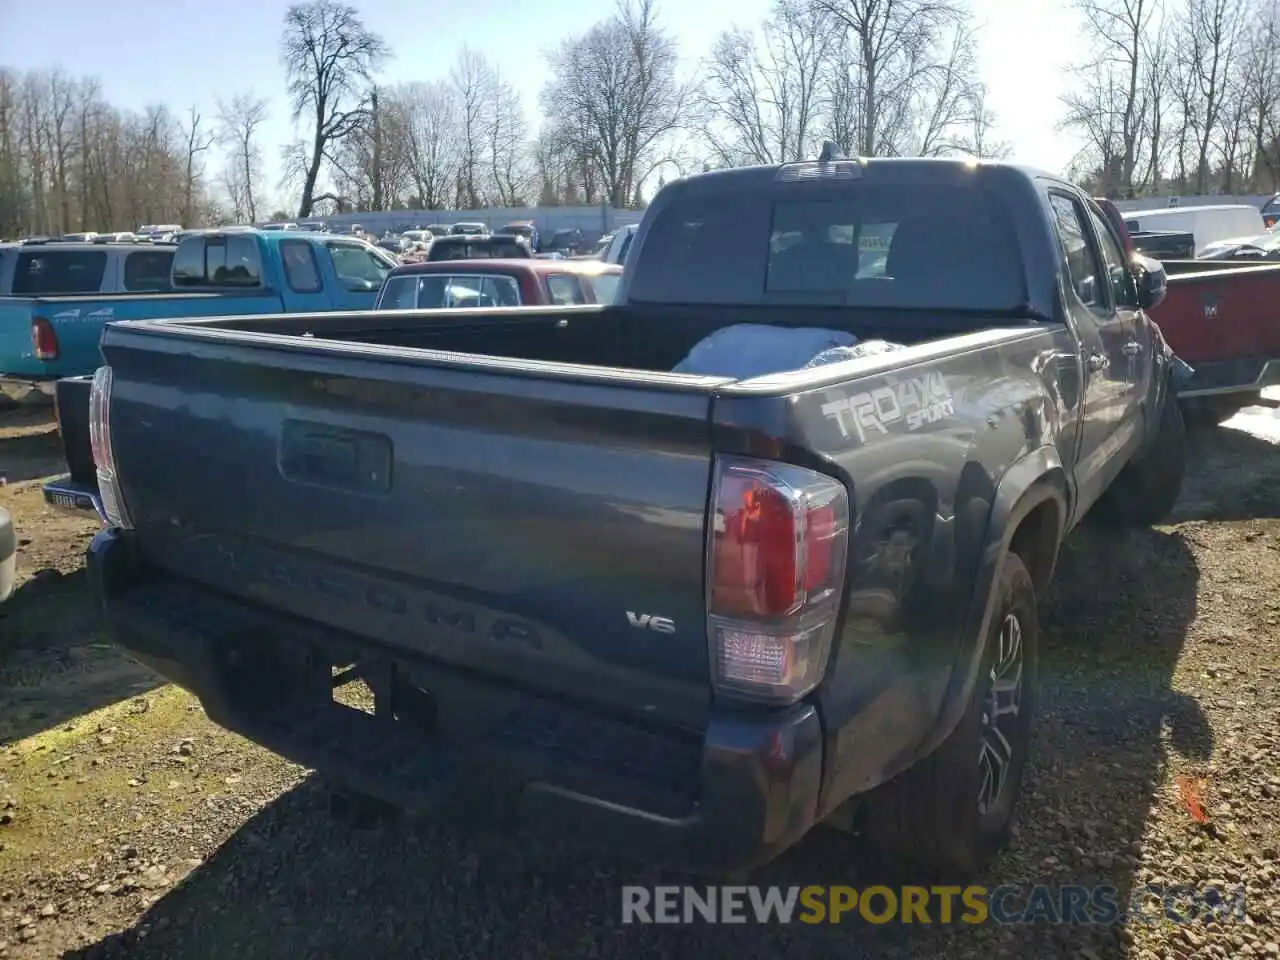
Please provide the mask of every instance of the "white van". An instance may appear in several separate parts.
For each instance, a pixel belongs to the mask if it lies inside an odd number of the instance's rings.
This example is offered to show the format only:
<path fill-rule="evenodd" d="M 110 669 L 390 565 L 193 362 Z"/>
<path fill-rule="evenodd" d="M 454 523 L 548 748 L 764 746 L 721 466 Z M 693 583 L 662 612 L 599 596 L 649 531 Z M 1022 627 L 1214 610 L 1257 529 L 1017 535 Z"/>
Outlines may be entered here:
<path fill-rule="evenodd" d="M 1197 257 L 1207 246 L 1230 240 L 1247 240 L 1265 233 L 1266 228 L 1259 208 L 1241 204 L 1229 205 L 1225 204 L 1125 212 L 1125 227 L 1129 232 L 1150 231 L 1167 231 L 1190 232 L 1194 235 Z"/>

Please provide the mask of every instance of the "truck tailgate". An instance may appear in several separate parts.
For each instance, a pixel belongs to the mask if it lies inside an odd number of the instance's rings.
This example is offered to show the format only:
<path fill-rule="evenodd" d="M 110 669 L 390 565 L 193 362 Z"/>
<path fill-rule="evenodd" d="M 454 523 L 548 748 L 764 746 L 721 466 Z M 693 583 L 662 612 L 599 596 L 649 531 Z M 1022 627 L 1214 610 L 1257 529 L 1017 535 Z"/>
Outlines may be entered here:
<path fill-rule="evenodd" d="M 386 351 L 336 358 L 316 350 L 112 335 L 102 347 L 113 372 L 112 445 L 140 556 L 149 565 L 227 595 L 324 624 L 373 644 L 442 662 L 535 692 L 544 691 L 627 715 L 659 715 L 695 729 L 705 722 L 710 696 L 704 596 L 705 513 L 711 466 L 708 389 L 662 382 L 604 381 L 452 368 Z"/>
<path fill-rule="evenodd" d="M 23 373 L 38 372 L 41 368 L 40 362 L 35 359 L 31 323 L 34 313 L 34 302 L 33 298 L 11 297 L 0 297 L 0 373 Z"/>
<path fill-rule="evenodd" d="M 1280 265 L 1234 266 L 1230 269 L 1213 269 L 1170 276 L 1166 299 L 1151 312 L 1173 350 L 1190 364 L 1245 358 L 1280 358 L 1280 328 L 1274 304 L 1280 296 Z"/>

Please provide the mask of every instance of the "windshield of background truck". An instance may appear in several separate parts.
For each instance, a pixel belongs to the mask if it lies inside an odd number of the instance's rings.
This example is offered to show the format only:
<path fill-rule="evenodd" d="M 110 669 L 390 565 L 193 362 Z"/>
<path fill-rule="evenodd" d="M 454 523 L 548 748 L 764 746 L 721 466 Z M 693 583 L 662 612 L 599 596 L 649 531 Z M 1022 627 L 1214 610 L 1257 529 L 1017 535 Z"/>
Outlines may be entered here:
<path fill-rule="evenodd" d="M 793 199 L 782 189 L 745 197 L 741 192 L 675 199 L 655 217 L 634 264 L 629 299 L 638 302 L 700 305 L 839 304 L 858 307 L 992 311 L 1015 311 L 1026 302 L 1024 270 L 1012 220 L 999 196 L 979 188 L 959 190 L 950 185 L 890 184 L 842 186 L 838 194 L 817 195 L 807 189 Z"/>

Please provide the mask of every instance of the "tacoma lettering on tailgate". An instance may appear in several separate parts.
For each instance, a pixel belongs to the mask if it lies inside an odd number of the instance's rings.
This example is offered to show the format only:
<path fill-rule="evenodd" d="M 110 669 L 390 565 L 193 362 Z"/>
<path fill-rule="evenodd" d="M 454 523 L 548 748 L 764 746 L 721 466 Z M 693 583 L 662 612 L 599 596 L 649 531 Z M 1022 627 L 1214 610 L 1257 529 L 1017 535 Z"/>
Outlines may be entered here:
<path fill-rule="evenodd" d="M 855 437 L 864 443 L 869 434 L 888 434 L 890 426 L 905 422 L 907 431 L 914 431 L 927 424 L 939 421 L 954 414 L 954 400 L 942 374 L 931 369 L 920 375 L 902 379 L 889 379 L 883 386 L 824 403 L 821 408 L 824 414 L 835 421 L 843 438 Z"/>
<path fill-rule="evenodd" d="M 454 634 L 539 650 L 543 649 L 543 639 L 536 627 L 527 621 L 492 612 L 482 606 L 425 595 L 425 591 L 411 590 L 403 592 L 365 578 L 340 575 L 322 569 L 308 569 L 309 564 L 291 560 L 287 562 L 260 551 L 234 548 L 222 541 L 213 544 L 218 560 L 236 573 L 240 579 L 312 594 L 331 601 L 442 628 Z"/>

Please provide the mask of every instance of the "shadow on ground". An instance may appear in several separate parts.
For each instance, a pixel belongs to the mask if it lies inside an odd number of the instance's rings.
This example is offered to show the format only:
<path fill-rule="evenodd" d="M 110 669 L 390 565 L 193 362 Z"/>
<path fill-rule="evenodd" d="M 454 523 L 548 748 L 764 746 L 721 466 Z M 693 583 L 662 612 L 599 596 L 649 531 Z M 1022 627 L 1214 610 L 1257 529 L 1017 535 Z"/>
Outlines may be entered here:
<path fill-rule="evenodd" d="M 0 477 L 9 483 L 17 483 L 40 478 L 64 471 L 62 444 L 50 409 L 8 409 L 3 425 L 7 435 L 0 437 Z"/>
<path fill-rule="evenodd" d="M 1182 496 L 1171 520 L 1175 523 L 1189 520 L 1214 521 L 1280 518 L 1280 433 L 1275 440 L 1269 440 L 1246 431 L 1253 418 L 1244 417 L 1231 422 L 1241 427 L 1205 426 L 1192 428 L 1189 433 L 1189 463 Z"/>
<path fill-rule="evenodd" d="M 157 687 L 163 681 L 104 641 L 97 610 L 92 603 L 84 568 L 66 576 L 55 569 L 42 569 L 20 586 L 0 609 L 0 730 L 0 746 L 66 723 L 75 717 Z"/>

